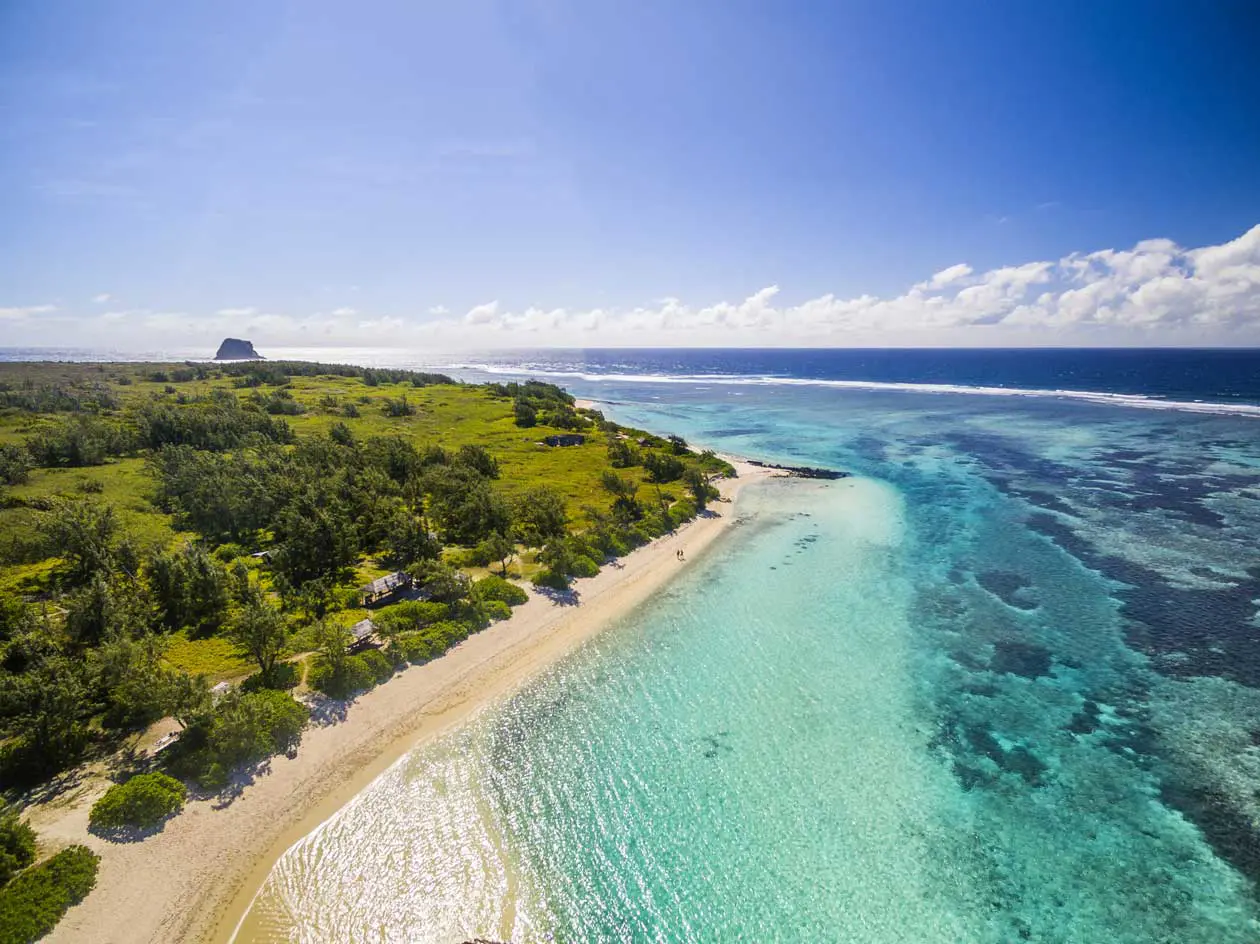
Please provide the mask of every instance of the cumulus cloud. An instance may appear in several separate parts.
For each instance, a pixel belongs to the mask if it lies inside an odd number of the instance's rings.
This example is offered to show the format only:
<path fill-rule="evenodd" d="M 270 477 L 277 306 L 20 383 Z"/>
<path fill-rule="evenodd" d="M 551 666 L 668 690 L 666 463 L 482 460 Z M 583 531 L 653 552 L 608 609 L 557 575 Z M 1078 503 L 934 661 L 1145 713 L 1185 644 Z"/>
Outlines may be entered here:
<path fill-rule="evenodd" d="M 770 285 L 737 300 L 698 305 L 670 296 L 639 307 L 575 308 L 534 306 L 516 310 L 493 299 L 458 313 L 441 306 L 378 313 L 347 307 L 307 315 L 266 311 L 251 307 L 220 308 L 214 314 L 133 310 L 91 316 L 58 311 L 53 305 L 0 308 L 13 343 L 59 343 L 69 329 L 84 343 L 132 338 L 139 344 L 158 342 L 181 346 L 213 344 L 224 335 L 248 331 L 251 340 L 273 346 L 308 345 L 451 348 L 556 346 L 770 346 L 1075 344 L 1260 343 L 1260 225 L 1221 245 L 1186 249 L 1167 239 L 1145 240 L 1128 249 L 1105 249 L 978 271 L 964 262 L 952 265 L 892 296 L 828 294 L 803 300 L 788 300 L 779 285 Z"/>
<path fill-rule="evenodd" d="M 102 304 L 110 302 L 113 297 L 108 293 L 101 293 L 93 296 L 92 301 L 97 304 Z"/>
<path fill-rule="evenodd" d="M 929 287 L 940 288 L 967 276 L 973 272 L 972 267 L 964 263 L 960 263 L 935 273 L 929 283 Z"/>
<path fill-rule="evenodd" d="M 573 345 L 622 343 L 767 345 L 771 344 L 936 343 L 993 343 L 1008 338 L 1044 343 L 1159 343 L 1171 339 L 1209 339 L 1222 343 L 1260 342 L 1260 225 L 1235 239 L 1218 245 L 1187 250 L 1166 239 L 1145 240 L 1126 250 L 1108 249 L 977 272 L 966 262 L 947 267 L 895 297 L 825 295 L 793 304 L 780 304 L 780 286 L 768 286 L 740 301 L 694 307 L 674 297 L 633 309 L 569 311 L 531 308 L 521 312 L 505 311 L 496 302 L 469 310 L 463 322 L 529 343 L 547 342 Z"/>

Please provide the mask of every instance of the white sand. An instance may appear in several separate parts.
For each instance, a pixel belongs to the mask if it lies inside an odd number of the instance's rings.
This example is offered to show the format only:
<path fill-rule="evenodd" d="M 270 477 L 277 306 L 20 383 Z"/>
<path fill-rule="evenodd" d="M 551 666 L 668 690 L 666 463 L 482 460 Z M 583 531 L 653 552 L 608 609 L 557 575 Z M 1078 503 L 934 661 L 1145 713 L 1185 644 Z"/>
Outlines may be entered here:
<path fill-rule="evenodd" d="M 307 730 L 296 758 L 276 757 L 266 772 L 230 805 L 217 809 L 213 801 L 193 801 L 160 832 L 140 842 L 120 844 L 103 841 L 86 831 L 90 803 L 109 785 L 99 778 L 73 796 L 32 810 L 30 819 L 44 838 L 58 844 L 84 843 L 102 855 L 97 887 L 82 904 L 72 909 L 46 941 L 108 943 L 226 941 L 282 852 L 326 819 L 407 750 L 469 717 L 477 709 L 508 694 L 594 632 L 650 596 L 686 565 L 675 558 L 680 548 L 691 562 L 733 521 L 732 505 L 719 503 L 713 516 L 702 518 L 603 569 L 597 577 L 577 582 L 580 606 L 561 606 L 535 594 L 510 619 L 475 635 L 432 663 L 409 668 L 356 701 L 341 724 Z M 740 487 L 774 472 L 736 462 L 740 478 L 721 483 L 724 498 L 733 500 Z"/>

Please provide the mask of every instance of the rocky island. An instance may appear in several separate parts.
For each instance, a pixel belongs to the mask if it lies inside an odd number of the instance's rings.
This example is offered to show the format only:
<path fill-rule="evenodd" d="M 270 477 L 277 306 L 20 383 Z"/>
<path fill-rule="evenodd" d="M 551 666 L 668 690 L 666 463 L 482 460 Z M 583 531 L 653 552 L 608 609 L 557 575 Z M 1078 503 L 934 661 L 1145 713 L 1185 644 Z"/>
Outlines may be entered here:
<path fill-rule="evenodd" d="M 219 347 L 214 360 L 263 360 L 263 356 L 257 353 L 250 341 L 233 338 L 225 338 Z"/>

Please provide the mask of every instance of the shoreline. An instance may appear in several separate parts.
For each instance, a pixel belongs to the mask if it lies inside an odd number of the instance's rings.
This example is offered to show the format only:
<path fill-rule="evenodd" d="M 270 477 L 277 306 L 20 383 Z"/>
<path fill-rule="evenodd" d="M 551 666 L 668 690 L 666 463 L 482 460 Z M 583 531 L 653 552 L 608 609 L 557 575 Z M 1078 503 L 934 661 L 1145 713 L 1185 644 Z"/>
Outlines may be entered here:
<path fill-rule="evenodd" d="M 683 549 L 689 562 L 701 556 L 734 522 L 734 503 L 743 486 L 779 473 L 732 459 L 740 477 L 719 483 L 723 498 L 710 517 L 700 518 L 605 567 L 597 576 L 577 582 L 579 605 L 559 605 L 536 593 L 507 620 L 474 635 L 433 662 L 409 668 L 350 704 L 345 721 L 329 726 L 308 728 L 295 758 L 280 756 L 228 806 L 216 809 L 214 800 L 194 800 L 159 833 L 137 843 L 110 843 L 87 832 L 87 811 L 106 783 L 32 812 L 42 833 L 57 844 L 84 843 L 102 856 L 97 888 L 45 938 L 51 942 L 231 942 L 271 869 L 286 850 L 332 815 L 406 753 L 462 723 L 487 706 L 508 695 L 591 636 L 647 599 L 681 571 L 674 552 Z"/>

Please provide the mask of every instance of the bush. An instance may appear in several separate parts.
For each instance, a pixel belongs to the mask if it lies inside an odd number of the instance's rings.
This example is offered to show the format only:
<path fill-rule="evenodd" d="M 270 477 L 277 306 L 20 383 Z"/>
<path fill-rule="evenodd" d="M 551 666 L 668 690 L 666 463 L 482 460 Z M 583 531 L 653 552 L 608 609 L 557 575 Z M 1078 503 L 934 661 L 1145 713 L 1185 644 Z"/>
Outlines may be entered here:
<path fill-rule="evenodd" d="M 369 663 L 360 655 L 346 657 L 339 669 L 322 657 L 317 658 L 310 674 L 309 681 L 311 687 L 332 698 L 343 699 L 370 689 L 378 682 Z"/>
<path fill-rule="evenodd" d="M 386 649 L 388 657 L 400 664 L 405 662 L 418 664 L 426 662 L 442 653 L 431 639 L 422 631 L 407 631 L 399 634 L 391 640 Z"/>
<path fill-rule="evenodd" d="M 669 508 L 669 514 L 672 524 L 676 527 L 694 518 L 697 512 L 696 507 L 692 501 L 688 499 L 681 499 Z"/>
<path fill-rule="evenodd" d="M 537 574 L 532 580 L 535 586 L 559 590 L 567 590 L 569 587 L 569 577 L 562 572 L 554 569 L 548 568 Z"/>
<path fill-rule="evenodd" d="M 528 593 L 522 588 L 498 575 L 491 575 L 475 582 L 472 588 L 473 599 L 483 602 L 501 602 L 511 606 L 521 605 L 528 600 Z"/>
<path fill-rule="evenodd" d="M 492 600 L 483 604 L 485 614 L 487 618 L 493 621 L 499 621 L 508 619 L 512 616 L 511 609 L 509 604 L 500 600 Z"/>
<path fill-rule="evenodd" d="M 296 687 L 300 679 L 299 666 L 291 662 L 278 662 L 273 667 L 270 679 L 266 680 L 261 672 L 256 672 L 245 679 L 240 686 L 241 693 L 249 693 L 267 690 L 285 691 Z"/>
<path fill-rule="evenodd" d="M 222 700 L 208 718 L 189 728 L 172 749 L 172 769 L 195 779 L 205 787 L 215 789 L 225 785 L 234 769 L 295 748 L 309 716 L 309 711 L 286 692 L 262 690 L 257 692 L 230 694 Z"/>
<path fill-rule="evenodd" d="M 587 578 L 596 576 L 599 571 L 599 566 L 590 556 L 578 554 L 573 557 L 570 564 L 571 576 L 576 577 Z"/>
<path fill-rule="evenodd" d="M 34 463 L 30 454 L 27 449 L 20 445 L 12 443 L 0 444 L 0 484 L 15 485 L 23 483 L 27 480 L 29 471 L 33 468 Z"/>
<path fill-rule="evenodd" d="M 394 672 L 394 665 L 384 653 L 375 649 L 368 649 L 360 657 L 372 673 L 377 684 L 383 683 L 391 678 Z"/>
<path fill-rule="evenodd" d="M 51 931 L 70 907 L 82 901 L 95 885 L 99 857 L 84 846 L 76 845 L 59 852 L 48 860 L 21 873 L 0 892 L 0 944 L 31 944 Z"/>
<path fill-rule="evenodd" d="M 404 602 L 383 608 L 375 613 L 372 618 L 380 634 L 387 637 L 400 632 L 415 630 L 447 618 L 450 610 L 446 604 L 427 601 L 404 601 Z"/>
<path fill-rule="evenodd" d="M 36 834 L 30 826 L 20 820 L 16 812 L 8 812 L 0 816 L 0 887 L 8 882 L 13 875 L 33 862 L 36 854 Z"/>
<path fill-rule="evenodd" d="M 112 785 L 93 806 L 89 816 L 89 825 L 96 831 L 118 831 L 128 827 L 151 828 L 182 809 L 186 798 L 186 789 L 183 784 L 166 774 L 155 772 L 135 776 L 124 783 Z"/>

